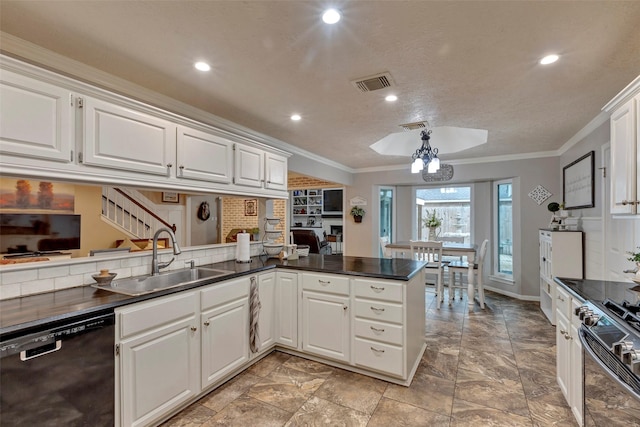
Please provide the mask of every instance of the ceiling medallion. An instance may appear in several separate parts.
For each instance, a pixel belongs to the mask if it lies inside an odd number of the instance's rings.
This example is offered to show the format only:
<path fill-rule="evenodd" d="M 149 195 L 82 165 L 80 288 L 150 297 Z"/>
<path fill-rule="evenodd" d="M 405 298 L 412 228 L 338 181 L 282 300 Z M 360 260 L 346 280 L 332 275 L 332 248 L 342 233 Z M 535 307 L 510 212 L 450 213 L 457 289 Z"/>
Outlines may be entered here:
<path fill-rule="evenodd" d="M 433 173 L 429 173 L 427 169 L 422 169 L 422 177 L 425 182 L 435 182 L 448 181 L 452 179 L 454 174 L 454 170 L 452 165 L 448 164 L 441 163 L 440 168 L 437 172 Z"/>

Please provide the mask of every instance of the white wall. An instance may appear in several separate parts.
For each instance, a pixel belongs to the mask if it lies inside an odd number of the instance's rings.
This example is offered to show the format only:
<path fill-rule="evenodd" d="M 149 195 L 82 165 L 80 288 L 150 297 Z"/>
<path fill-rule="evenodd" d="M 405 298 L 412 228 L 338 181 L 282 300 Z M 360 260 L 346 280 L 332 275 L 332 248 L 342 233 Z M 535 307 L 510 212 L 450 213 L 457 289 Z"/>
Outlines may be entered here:
<path fill-rule="evenodd" d="M 562 184 L 562 169 L 566 166 L 589 152 L 594 150 L 595 158 L 594 185 L 595 189 L 594 207 L 590 208 L 571 210 L 572 216 L 579 218 L 579 222 L 585 234 L 585 277 L 592 279 L 617 280 L 628 280 L 628 275 L 622 274 L 623 270 L 635 267 L 633 263 L 626 260 L 626 251 L 630 251 L 640 246 L 640 219 L 627 217 L 612 218 L 609 213 L 610 209 L 604 203 L 604 196 L 606 179 L 603 172 L 603 147 L 610 142 L 610 128 L 608 120 L 581 139 L 578 143 L 561 155 L 559 160 L 560 184 Z M 615 259 L 610 259 L 607 266 L 607 255 L 612 247 L 619 249 Z M 611 220 L 611 232 L 605 235 L 605 220 Z"/>
<path fill-rule="evenodd" d="M 539 293 L 538 268 L 539 249 L 538 244 L 538 229 L 548 226 L 550 213 L 546 209 L 548 201 L 561 201 L 561 183 L 557 156 L 487 163 L 454 165 L 454 178 L 445 184 L 454 184 L 465 183 L 474 185 L 472 241 L 478 245 L 485 238 L 492 240 L 491 222 L 492 196 L 491 198 L 492 181 L 509 178 L 517 178 L 514 199 L 521 201 L 521 209 L 514 209 L 514 258 L 521 261 L 514 264 L 514 285 L 499 283 L 490 284 L 494 288 L 526 297 L 537 297 Z M 398 240 L 410 238 L 414 215 L 412 187 L 425 185 L 420 176 L 411 174 L 408 167 L 402 170 L 372 172 L 355 174 L 353 184 L 346 188 L 346 201 L 358 195 L 367 199 L 366 213 L 361 224 L 355 224 L 351 217 L 345 218 L 345 247 L 346 255 L 357 256 L 376 256 L 379 245 L 377 233 L 378 225 L 378 197 L 377 190 L 379 185 L 397 186 L 397 232 Z M 527 194 L 538 185 L 542 185 L 554 195 L 539 206 Z"/>

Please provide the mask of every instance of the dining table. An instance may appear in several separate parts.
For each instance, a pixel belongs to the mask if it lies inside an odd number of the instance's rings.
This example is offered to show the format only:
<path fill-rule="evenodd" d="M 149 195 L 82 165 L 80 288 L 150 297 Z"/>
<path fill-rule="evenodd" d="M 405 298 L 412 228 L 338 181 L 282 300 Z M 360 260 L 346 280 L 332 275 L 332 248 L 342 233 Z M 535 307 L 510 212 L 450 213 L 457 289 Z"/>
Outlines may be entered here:
<path fill-rule="evenodd" d="M 468 287 L 467 285 L 469 311 L 473 309 L 475 292 L 474 269 L 474 263 L 477 249 L 477 245 L 473 244 L 442 241 L 443 245 L 442 252 L 443 256 L 466 257 L 469 268 L 468 271 Z M 399 241 L 390 243 L 385 246 L 389 251 L 393 257 L 400 258 L 411 257 L 411 250 L 410 241 Z"/>

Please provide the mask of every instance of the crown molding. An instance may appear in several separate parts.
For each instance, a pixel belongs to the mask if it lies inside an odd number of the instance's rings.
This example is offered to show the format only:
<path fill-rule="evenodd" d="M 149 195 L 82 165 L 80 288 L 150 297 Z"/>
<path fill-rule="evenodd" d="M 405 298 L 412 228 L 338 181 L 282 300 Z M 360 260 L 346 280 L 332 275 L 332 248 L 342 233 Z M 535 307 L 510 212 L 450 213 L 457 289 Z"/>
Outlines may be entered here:
<path fill-rule="evenodd" d="M 599 127 L 610 119 L 610 112 L 601 111 L 599 114 L 580 130 L 573 136 L 564 144 L 557 150 L 558 154 L 559 155 L 563 154 Z"/>
<path fill-rule="evenodd" d="M 477 158 L 453 160 L 440 160 L 444 163 L 452 165 L 480 164 L 498 162 L 524 160 L 530 160 L 536 158 L 556 157 L 560 154 L 556 151 L 548 151 L 544 152 L 535 152 L 510 155 L 496 156 L 492 156 Z M 356 173 L 362 173 L 383 172 L 407 169 L 409 169 L 409 163 L 405 163 L 400 165 L 396 165 L 362 168 L 356 169 Z"/>
<path fill-rule="evenodd" d="M 182 102 L 150 90 L 138 85 L 75 60 L 61 55 L 37 45 L 4 32 L 0 31 L 0 52 L 9 56 L 103 89 L 115 92 L 119 95 L 152 105 L 217 128 L 249 142 L 258 143 L 315 161 L 351 174 L 394 171 L 408 168 L 408 163 L 385 166 L 358 168 L 352 168 L 308 151 L 296 146 L 245 127 Z M 609 110 L 640 89 L 640 75 L 631 83 L 604 107 L 602 112 L 592 120 L 557 150 L 550 151 L 443 161 L 452 165 L 478 164 L 560 156 L 609 119 Z"/>
<path fill-rule="evenodd" d="M 633 96 L 640 91 L 640 74 L 630 83 L 623 89 L 610 101 L 601 109 L 608 113 L 609 113 L 621 104 L 625 102 Z"/>

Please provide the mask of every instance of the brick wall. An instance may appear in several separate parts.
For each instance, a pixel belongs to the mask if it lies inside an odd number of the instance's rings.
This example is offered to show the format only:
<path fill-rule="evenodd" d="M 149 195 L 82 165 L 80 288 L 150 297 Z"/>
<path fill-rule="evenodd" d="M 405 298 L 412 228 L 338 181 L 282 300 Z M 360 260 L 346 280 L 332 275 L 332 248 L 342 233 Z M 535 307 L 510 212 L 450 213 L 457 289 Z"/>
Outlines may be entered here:
<path fill-rule="evenodd" d="M 290 176 L 288 179 L 288 190 L 307 189 L 337 188 L 341 188 L 334 182 L 327 181 L 305 176 L 300 175 L 298 176 Z"/>
<path fill-rule="evenodd" d="M 258 216 L 245 216 L 245 200 L 257 200 L 255 199 L 249 199 L 229 197 L 222 197 L 222 207 L 223 211 L 221 229 L 221 242 L 225 244 L 227 234 L 234 228 L 246 229 L 246 230 L 260 226 L 258 223 Z"/>
<path fill-rule="evenodd" d="M 258 212 L 258 216 L 245 216 L 245 200 L 256 200 L 230 197 L 223 197 L 222 205 L 223 211 L 221 228 L 222 232 L 222 243 L 225 243 L 227 234 L 234 228 L 249 229 L 256 227 L 261 229 L 260 239 L 262 239 L 264 226 L 264 223 L 259 223 L 259 219 L 264 217 L 264 213 Z M 274 200 L 273 209 L 273 214 L 275 218 L 280 218 L 281 222 L 274 228 L 283 232 L 286 228 L 286 207 L 287 205 L 286 200 L 279 200 Z M 281 243 L 286 242 L 283 235 L 275 242 Z"/>

